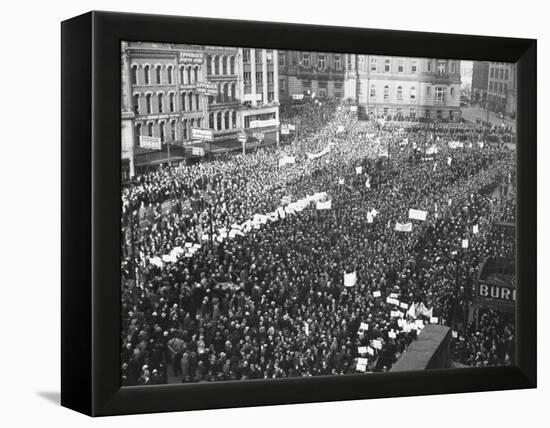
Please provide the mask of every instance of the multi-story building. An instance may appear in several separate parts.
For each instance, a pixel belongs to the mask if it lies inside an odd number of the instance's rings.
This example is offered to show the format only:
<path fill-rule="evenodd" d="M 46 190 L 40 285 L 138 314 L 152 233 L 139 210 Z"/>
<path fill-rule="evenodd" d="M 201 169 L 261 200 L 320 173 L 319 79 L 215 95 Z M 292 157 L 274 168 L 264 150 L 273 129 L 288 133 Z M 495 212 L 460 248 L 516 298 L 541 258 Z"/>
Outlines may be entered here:
<path fill-rule="evenodd" d="M 492 111 L 510 116 L 515 117 L 516 113 L 517 94 L 516 91 L 516 66 L 514 63 L 490 62 L 488 74 L 488 108 Z"/>
<path fill-rule="evenodd" d="M 122 42 L 122 148 L 123 174 L 132 176 L 135 170 L 182 159 L 185 154 L 181 146 L 191 139 L 191 128 L 202 128 L 206 122 L 207 106 L 206 100 L 208 85 L 205 79 L 204 50 L 197 46 L 132 42 Z M 148 141 L 159 142 L 160 146 L 144 148 L 141 137 L 154 137 Z"/>
<path fill-rule="evenodd" d="M 242 127 L 239 120 L 239 114 L 241 95 L 239 84 L 239 77 L 241 73 L 241 62 L 239 48 L 205 46 L 206 62 L 206 77 L 208 81 L 215 90 L 209 93 L 208 102 L 208 122 L 206 127 L 214 131 L 214 141 L 221 142 L 228 140 L 236 139 L 237 134 Z"/>
<path fill-rule="evenodd" d="M 301 96 L 306 93 L 313 94 L 320 98 L 328 97 L 337 99 L 344 97 L 344 81 L 345 73 L 344 54 L 315 52 L 287 51 L 279 51 L 278 59 L 279 77 L 279 95 L 281 102 L 288 101 L 295 95 Z"/>
<path fill-rule="evenodd" d="M 239 82 L 241 96 L 240 127 L 246 134 L 249 140 L 256 140 L 264 144 L 279 143 L 279 76 L 277 62 L 278 50 L 246 48 L 239 48 L 239 57 L 240 61 L 239 68 L 241 72 Z"/>
<path fill-rule="evenodd" d="M 460 119 L 460 61 L 439 59 L 346 54 L 345 87 L 344 91 L 345 97 L 355 99 L 360 107 L 370 116 L 408 117 L 413 118 L 421 117 L 454 120 Z"/>
<path fill-rule="evenodd" d="M 488 82 L 489 74 L 489 61 L 473 61 L 472 83 L 472 87 L 471 96 L 473 102 L 485 106 L 487 99 Z"/>

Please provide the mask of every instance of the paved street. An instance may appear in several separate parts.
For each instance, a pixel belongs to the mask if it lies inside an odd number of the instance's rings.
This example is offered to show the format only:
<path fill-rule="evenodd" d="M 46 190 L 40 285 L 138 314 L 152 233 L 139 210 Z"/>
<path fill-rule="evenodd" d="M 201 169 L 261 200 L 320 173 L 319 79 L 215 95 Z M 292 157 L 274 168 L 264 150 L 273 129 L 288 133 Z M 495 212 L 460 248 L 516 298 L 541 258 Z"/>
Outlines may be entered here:
<path fill-rule="evenodd" d="M 464 107 L 460 110 L 462 111 L 462 117 L 466 120 L 474 122 L 478 119 L 480 119 L 484 121 L 487 120 L 487 114 L 486 110 L 478 107 Z M 503 121 L 507 126 L 511 126 L 515 133 L 516 127 L 516 121 L 508 118 L 500 119 L 497 114 L 493 112 L 489 112 L 489 121 L 494 125 L 501 125 Z"/>

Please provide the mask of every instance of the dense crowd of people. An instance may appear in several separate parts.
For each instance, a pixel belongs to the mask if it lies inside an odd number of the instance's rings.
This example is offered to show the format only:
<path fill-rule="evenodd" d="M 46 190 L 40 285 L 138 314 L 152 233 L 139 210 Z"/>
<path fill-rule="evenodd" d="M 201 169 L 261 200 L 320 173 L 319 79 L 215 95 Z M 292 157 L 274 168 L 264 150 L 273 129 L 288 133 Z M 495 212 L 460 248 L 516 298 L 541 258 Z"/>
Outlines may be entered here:
<path fill-rule="evenodd" d="M 515 243 L 493 226 L 496 221 L 515 222 L 514 152 L 506 146 L 511 135 L 502 129 L 427 127 L 398 128 L 360 120 L 344 105 L 305 104 L 294 113 L 310 124 L 294 144 L 187 166 L 175 166 L 136 176 L 122 186 L 122 382 L 127 385 L 308 376 L 389 370 L 423 327 L 404 328 L 412 318 L 452 326 L 455 360 L 468 365 L 512 364 L 514 356 L 514 319 L 490 310 L 482 312 L 478 323 L 471 322 L 468 311 L 480 262 L 487 257 L 513 257 Z M 314 202 L 294 212 L 284 206 L 320 192 L 331 208 L 319 210 Z M 427 211 L 426 221 L 409 220 L 409 208 Z M 406 310 L 415 303 L 431 311 L 428 317 Z M 176 248 L 186 249 L 193 245 L 194 252 L 179 251 L 176 258 L 161 259 Z M 356 284 L 344 286 L 344 274 L 355 272 Z M 257 215 L 279 213 L 264 222 L 251 222 Z M 396 224 L 411 224 L 411 231 L 396 231 Z M 449 149 L 449 140 L 463 143 L 460 148 Z M 281 158 L 293 158 L 291 163 L 280 165 Z M 241 232 L 230 237 L 226 234 L 233 229 Z M 358 358 L 367 364 L 359 368 Z"/>

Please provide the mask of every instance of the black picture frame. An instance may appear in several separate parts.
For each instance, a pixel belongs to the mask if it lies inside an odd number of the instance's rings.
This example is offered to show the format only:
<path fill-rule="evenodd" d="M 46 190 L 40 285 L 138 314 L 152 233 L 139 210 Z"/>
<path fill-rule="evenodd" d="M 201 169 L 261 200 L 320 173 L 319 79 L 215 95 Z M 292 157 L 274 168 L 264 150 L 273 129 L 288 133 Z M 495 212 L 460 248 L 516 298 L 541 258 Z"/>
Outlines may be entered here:
<path fill-rule="evenodd" d="M 536 387 L 537 371 L 536 350 L 536 107 L 537 103 L 536 68 L 536 40 L 274 23 L 103 12 L 90 12 L 62 23 L 62 325 L 62 355 L 61 405 L 92 416 L 296 403 L 528 388 Z M 192 43 L 209 45 L 248 46 L 295 50 L 318 50 L 389 55 L 515 62 L 518 70 L 517 159 L 518 206 L 517 221 L 517 365 L 512 367 L 470 368 L 341 376 L 134 387 L 120 388 L 120 58 L 121 40 Z"/>

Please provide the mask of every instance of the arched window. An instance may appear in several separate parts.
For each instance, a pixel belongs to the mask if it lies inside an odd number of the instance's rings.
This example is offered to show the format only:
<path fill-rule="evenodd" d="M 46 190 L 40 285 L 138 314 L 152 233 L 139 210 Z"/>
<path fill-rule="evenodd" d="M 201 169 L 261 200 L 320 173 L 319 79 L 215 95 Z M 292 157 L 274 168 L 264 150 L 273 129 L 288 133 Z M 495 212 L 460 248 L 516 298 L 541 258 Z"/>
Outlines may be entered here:
<path fill-rule="evenodd" d="M 385 87 L 384 85 L 384 89 L 383 96 L 384 100 L 390 99 L 389 98 L 389 87 L 387 84 Z"/>
<path fill-rule="evenodd" d="M 163 113 L 164 111 L 164 98 L 162 93 L 158 94 L 158 109 L 159 113 Z"/>
<path fill-rule="evenodd" d="M 216 101 L 217 103 L 221 102 L 221 84 L 219 83 L 218 82 L 217 89 Z"/>
<path fill-rule="evenodd" d="M 397 100 L 402 101 L 403 99 L 403 90 L 401 86 L 398 86 L 397 91 Z"/>
<path fill-rule="evenodd" d="M 159 134 L 161 142 L 164 142 L 165 140 L 165 123 L 163 122 L 159 122 L 158 126 L 159 128 Z"/>
<path fill-rule="evenodd" d="M 231 100 L 234 101 L 236 100 L 236 85 L 233 83 L 231 86 Z"/>
<path fill-rule="evenodd" d="M 230 58 L 230 74 L 233 75 L 235 74 L 235 58 L 236 57 L 232 56 Z"/>
<path fill-rule="evenodd" d="M 235 128 L 237 127 L 237 120 L 236 111 L 233 111 L 232 114 L 232 127 Z"/>
<path fill-rule="evenodd" d="M 151 94 L 147 94 L 146 97 L 146 110 L 147 114 L 151 114 L 152 112 L 152 96 Z"/>
<path fill-rule="evenodd" d="M 175 120 L 172 120 L 170 123 L 170 139 L 171 141 L 175 141 L 176 139 L 176 124 Z"/>
<path fill-rule="evenodd" d="M 197 82 L 199 80 L 198 75 L 199 68 L 197 67 L 195 67 L 194 70 L 194 82 Z"/>
<path fill-rule="evenodd" d="M 190 93 L 188 95 L 189 106 L 189 110 L 192 111 L 193 109 L 193 95 L 194 94 Z"/>
<path fill-rule="evenodd" d="M 224 129 L 229 129 L 229 126 L 230 114 L 228 110 L 224 115 Z"/>
<path fill-rule="evenodd" d="M 372 98 L 376 98 L 376 86 L 373 84 L 371 84 L 370 91 L 370 97 Z"/>
<path fill-rule="evenodd" d="M 193 83 L 192 81 L 192 77 L 191 73 L 192 73 L 191 67 L 188 67 L 187 70 L 187 83 L 189 84 Z"/>
<path fill-rule="evenodd" d="M 161 84 L 162 83 L 161 74 L 161 67 L 159 64 L 156 68 L 156 82 L 157 84 Z"/>
<path fill-rule="evenodd" d="M 185 71 L 184 67 L 180 67 L 180 84 L 185 84 Z"/>
<path fill-rule="evenodd" d="M 201 128 L 201 118 L 198 118 L 197 121 L 197 127 L 200 128 Z"/>
<path fill-rule="evenodd" d="M 217 113 L 217 130 L 221 130 L 222 128 L 222 113 L 221 111 Z"/>
<path fill-rule="evenodd" d="M 140 138 L 139 138 L 142 134 L 142 124 L 139 123 L 135 125 L 135 145 L 138 146 L 139 146 Z"/>
<path fill-rule="evenodd" d="M 213 74 L 219 74 L 219 57 L 217 56 L 214 57 Z"/>
<path fill-rule="evenodd" d="M 211 75 L 212 73 L 212 58 L 211 56 L 207 56 L 207 75 Z"/>
<path fill-rule="evenodd" d="M 224 84 L 223 89 L 223 101 L 226 102 L 229 100 L 229 84 Z"/>
<path fill-rule="evenodd" d="M 200 96 L 197 92 L 197 94 L 195 94 L 195 105 L 197 110 L 200 110 L 201 109 L 200 102 Z"/>
<path fill-rule="evenodd" d="M 227 62 L 228 58 L 226 57 L 222 57 L 221 62 L 222 60 L 222 73 L 220 74 L 226 75 L 227 73 Z"/>
<path fill-rule="evenodd" d="M 140 114 L 140 110 L 139 106 L 140 102 L 140 94 L 134 94 L 133 97 L 133 105 L 134 113 L 136 114 Z"/>
<path fill-rule="evenodd" d="M 174 112 L 175 110 L 175 95 L 174 93 L 170 93 L 169 96 L 169 110 L 170 112 Z"/>
<path fill-rule="evenodd" d="M 168 84 L 172 85 L 173 83 L 173 68 L 171 65 L 167 68 L 167 72 Z"/>
<path fill-rule="evenodd" d="M 181 94 L 181 109 L 182 111 L 186 111 L 186 93 L 184 92 L 182 93 Z"/>
<path fill-rule="evenodd" d="M 195 128 L 195 120 L 193 117 L 190 121 L 190 127 L 191 129 Z"/>
<path fill-rule="evenodd" d="M 138 69 L 137 65 L 135 65 L 131 67 L 131 81 L 133 85 L 137 85 L 138 83 Z"/>
<path fill-rule="evenodd" d="M 214 129 L 214 113 L 210 113 L 209 116 L 209 129 Z"/>
<path fill-rule="evenodd" d="M 411 100 L 415 100 L 416 98 L 416 89 L 414 86 L 410 88 L 410 98 Z"/>
<path fill-rule="evenodd" d="M 184 140 L 188 139 L 188 122 L 185 118 L 182 122 L 182 139 Z"/>
<path fill-rule="evenodd" d="M 150 83 L 150 66 L 148 65 L 147 64 L 144 68 L 144 83 L 147 85 L 151 84 Z"/>
<path fill-rule="evenodd" d="M 148 136 L 154 136 L 153 133 L 153 123 L 149 122 L 147 125 L 148 131 Z"/>

